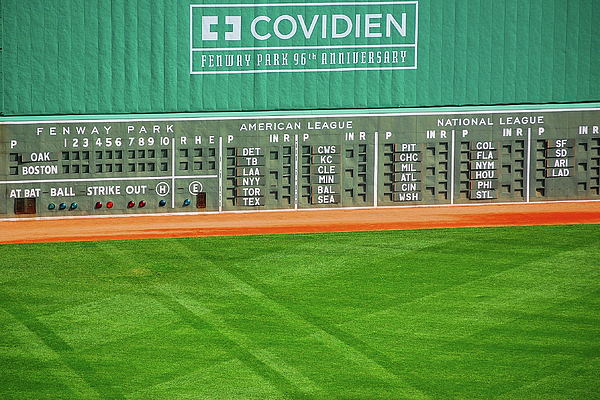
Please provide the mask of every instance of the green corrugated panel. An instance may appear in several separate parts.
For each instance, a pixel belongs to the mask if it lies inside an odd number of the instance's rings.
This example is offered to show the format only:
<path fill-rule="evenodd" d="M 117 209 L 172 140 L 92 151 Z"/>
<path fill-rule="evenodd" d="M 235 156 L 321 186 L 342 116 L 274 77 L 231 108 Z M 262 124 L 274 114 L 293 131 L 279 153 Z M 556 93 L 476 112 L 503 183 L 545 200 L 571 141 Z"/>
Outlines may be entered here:
<path fill-rule="evenodd" d="M 126 101 L 130 101 L 123 95 L 126 82 L 126 74 L 125 66 L 126 60 L 125 53 L 126 44 L 125 37 L 125 10 L 123 2 L 113 1 L 110 4 L 111 15 L 110 22 L 111 47 L 110 52 L 111 81 L 109 85 L 111 96 L 111 110 L 118 110 L 127 109 L 126 105 Z"/>
<path fill-rule="evenodd" d="M 347 71 L 260 73 L 209 75 L 190 75 L 190 0 L 85 0 L 3 0 L 2 113 L 6 115 L 93 114 L 116 113 L 189 112 L 309 109 L 334 109 L 537 103 L 600 101 L 600 60 L 600 36 L 595 32 L 600 23 L 600 2 L 593 0 L 510 0 L 496 1 L 472 0 L 422 0 L 418 2 L 418 57 L 416 70 Z M 320 9 L 325 14 L 356 15 L 361 7 L 346 2 Z M 245 18 L 276 11 L 266 7 L 244 9 Z M 304 7 L 277 6 L 278 13 L 294 15 L 303 12 Z M 272 4 L 277 2 L 230 0 L 227 4 Z M 386 6 L 377 5 L 373 9 L 385 14 Z M 394 5 L 394 12 L 402 12 L 404 5 Z M 365 44 L 365 38 L 358 37 L 354 43 Z"/>
<path fill-rule="evenodd" d="M 1 1 L 0 4 L 0 115 L 4 115 L 4 108 L 3 104 L 4 100 L 4 84 L 3 63 L 3 29 L 4 31 L 3 22 L 3 9 Z"/>
<path fill-rule="evenodd" d="M 72 60 L 70 56 L 72 49 L 72 38 L 71 34 L 72 14 L 70 5 L 67 1 L 64 6 L 60 11 L 61 19 L 57 27 L 57 36 L 63 39 L 58 42 L 59 46 L 59 56 L 56 63 L 58 71 L 58 80 L 59 84 L 55 102 L 59 112 L 65 112 L 61 110 L 69 109 L 73 107 L 73 84 L 72 80 L 74 63 L 79 63 Z M 79 39 L 75 38 L 76 42 Z"/>
<path fill-rule="evenodd" d="M 68 76 L 68 80 L 66 84 L 69 88 L 73 113 L 82 113 L 86 112 L 86 99 L 89 94 L 89 90 L 86 85 L 86 48 L 91 44 L 86 40 L 85 29 L 81 28 L 85 26 L 84 9 L 84 2 L 66 1 L 64 3 L 65 7 L 63 11 L 70 14 L 70 31 L 65 36 L 59 38 L 59 42 L 65 40 L 70 42 L 70 47 L 61 53 L 60 58 L 64 57 L 66 62 L 66 68 Z"/>
<path fill-rule="evenodd" d="M 112 28 L 111 5 L 111 0 L 99 0 L 97 3 L 98 20 L 97 24 L 98 34 L 98 55 L 97 59 L 98 71 L 98 111 L 103 113 L 103 110 L 110 112 L 112 108 L 112 90 L 113 70 L 111 66 L 113 62 L 112 55 Z M 111 42 L 111 46 L 104 45 Z M 93 68 L 93 64 L 89 67 Z"/>

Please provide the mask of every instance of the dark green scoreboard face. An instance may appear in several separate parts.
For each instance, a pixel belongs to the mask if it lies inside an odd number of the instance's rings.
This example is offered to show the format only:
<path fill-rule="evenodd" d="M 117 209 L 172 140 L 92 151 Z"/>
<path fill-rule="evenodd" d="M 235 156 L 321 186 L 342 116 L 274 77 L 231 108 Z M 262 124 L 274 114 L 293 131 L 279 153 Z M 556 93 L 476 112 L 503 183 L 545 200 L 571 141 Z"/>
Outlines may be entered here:
<path fill-rule="evenodd" d="M 452 112 L 440 111 L 369 114 L 310 114 L 269 116 L 248 114 L 237 117 L 170 118 L 76 120 L 4 121 L 1 126 L 0 214 L 5 217 L 30 216 L 110 215 L 326 208 L 521 202 L 600 199 L 600 108 L 519 110 L 497 109 Z"/>

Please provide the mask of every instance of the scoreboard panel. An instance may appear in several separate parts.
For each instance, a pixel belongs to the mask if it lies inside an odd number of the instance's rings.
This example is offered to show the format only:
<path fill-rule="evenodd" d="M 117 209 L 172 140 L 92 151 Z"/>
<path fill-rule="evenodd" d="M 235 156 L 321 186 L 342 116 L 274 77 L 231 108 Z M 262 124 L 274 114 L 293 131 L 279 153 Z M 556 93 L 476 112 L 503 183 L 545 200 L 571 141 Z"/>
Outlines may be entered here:
<path fill-rule="evenodd" d="M 435 109 L 361 113 L 328 113 L 208 115 L 81 119 L 60 118 L 31 120 L 5 118 L 1 121 L 0 218 L 216 212 L 355 207 L 385 207 L 600 199 L 600 109 L 595 103 L 558 108 L 518 109 L 514 107 Z"/>

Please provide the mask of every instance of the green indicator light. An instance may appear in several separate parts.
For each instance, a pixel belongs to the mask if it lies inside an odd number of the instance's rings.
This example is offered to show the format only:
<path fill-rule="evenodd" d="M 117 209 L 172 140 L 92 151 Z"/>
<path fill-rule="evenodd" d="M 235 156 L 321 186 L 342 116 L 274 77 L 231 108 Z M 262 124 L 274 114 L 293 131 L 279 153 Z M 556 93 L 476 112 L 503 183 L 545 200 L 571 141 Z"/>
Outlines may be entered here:
<path fill-rule="evenodd" d="M 164 207 L 166 205 L 166 201 L 164 200 L 160 200 L 159 202 L 159 206 L 162 207 Z"/>
<path fill-rule="evenodd" d="M 48 206 L 48 210 L 54 210 L 56 206 L 54 203 L 50 203 Z"/>
<path fill-rule="evenodd" d="M 183 203 L 185 207 L 186 206 L 188 206 L 192 203 L 191 202 L 189 199 L 185 199 Z"/>
<path fill-rule="evenodd" d="M 59 206 L 59 210 L 65 210 L 67 206 L 66 205 L 65 203 L 61 203 Z"/>
<path fill-rule="evenodd" d="M 77 209 L 78 205 L 78 204 L 74 202 L 74 204 L 73 202 L 70 206 L 70 209 L 73 210 Z"/>

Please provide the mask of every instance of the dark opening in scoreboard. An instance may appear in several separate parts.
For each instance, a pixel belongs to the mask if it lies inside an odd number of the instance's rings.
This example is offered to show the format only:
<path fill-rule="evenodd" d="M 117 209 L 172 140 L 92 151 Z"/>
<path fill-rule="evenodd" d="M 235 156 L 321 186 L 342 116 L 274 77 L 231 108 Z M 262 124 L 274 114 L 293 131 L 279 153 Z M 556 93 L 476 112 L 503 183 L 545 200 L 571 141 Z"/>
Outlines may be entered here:
<path fill-rule="evenodd" d="M 354 114 L 252 115 L 173 118 L 75 120 L 1 121 L 0 217 L 142 214 L 355 207 L 366 207 L 600 199 L 600 109 L 588 106 L 559 109 L 510 110 L 499 108 L 469 110 L 465 109 Z"/>

